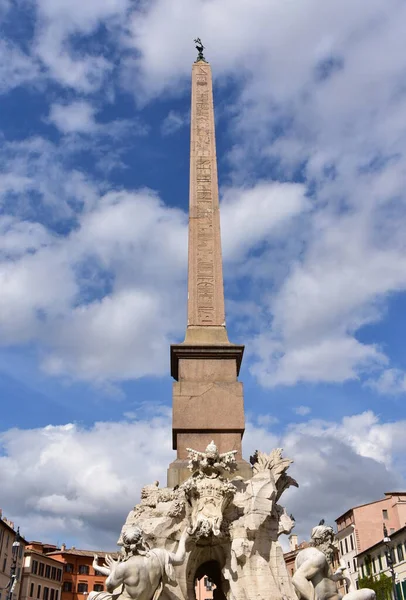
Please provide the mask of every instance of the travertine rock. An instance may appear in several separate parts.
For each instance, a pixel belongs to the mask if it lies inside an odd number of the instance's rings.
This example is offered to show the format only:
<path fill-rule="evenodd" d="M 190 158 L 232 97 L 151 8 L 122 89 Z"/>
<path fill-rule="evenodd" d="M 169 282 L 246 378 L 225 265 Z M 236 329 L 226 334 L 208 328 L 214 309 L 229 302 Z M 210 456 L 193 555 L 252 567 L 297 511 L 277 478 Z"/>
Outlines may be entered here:
<path fill-rule="evenodd" d="M 283 458 L 280 448 L 268 455 L 258 452 L 253 457 L 253 476 L 247 480 L 237 477 L 233 479 L 230 475 L 235 468 L 235 452 L 220 453 L 212 442 L 203 452 L 189 449 L 189 467 L 192 474 L 180 487 L 159 489 L 157 483 L 143 488 L 141 502 L 131 511 L 123 528 L 119 543 L 123 543 L 123 534 L 129 528 L 136 526 L 142 529 L 146 545 L 174 552 L 182 530 L 188 526 L 189 537 L 186 547 L 186 559 L 184 563 L 174 568 L 176 583 L 165 583 L 161 598 L 175 600 L 194 599 L 194 584 L 197 573 L 210 575 L 210 569 L 217 569 L 218 577 L 217 585 L 229 600 L 296 600 L 296 595 L 286 568 L 278 538 L 281 533 L 289 533 L 295 524 L 278 501 L 283 491 L 290 485 L 298 485 L 286 473 L 291 461 Z"/>

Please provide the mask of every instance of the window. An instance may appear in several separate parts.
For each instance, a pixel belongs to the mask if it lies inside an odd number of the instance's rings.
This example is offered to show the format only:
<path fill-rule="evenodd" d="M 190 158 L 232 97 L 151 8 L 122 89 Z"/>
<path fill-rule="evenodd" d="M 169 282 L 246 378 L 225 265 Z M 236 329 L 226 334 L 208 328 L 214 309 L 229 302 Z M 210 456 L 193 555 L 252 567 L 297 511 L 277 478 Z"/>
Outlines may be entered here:
<path fill-rule="evenodd" d="M 345 539 L 345 548 L 347 554 L 348 552 L 348 542 L 346 537 Z"/>
<path fill-rule="evenodd" d="M 78 593 L 83 594 L 88 592 L 88 585 L 89 584 L 82 582 L 78 584 Z"/>
<path fill-rule="evenodd" d="M 373 560 L 371 561 L 372 565 L 372 570 L 375 575 L 376 572 L 376 567 L 375 560 Z"/>
<path fill-rule="evenodd" d="M 56 575 L 57 581 L 61 581 L 62 577 L 62 571 L 61 569 L 57 569 L 57 571 Z"/>
<path fill-rule="evenodd" d="M 4 558 L 3 565 L 3 572 L 6 572 L 7 558 Z"/>
<path fill-rule="evenodd" d="M 344 553 L 343 548 L 343 544 L 341 539 L 340 541 L 340 545 L 341 555 L 345 554 Z"/>
<path fill-rule="evenodd" d="M 382 557 L 380 554 L 378 557 L 379 570 L 382 571 Z"/>
<path fill-rule="evenodd" d="M 38 570 L 38 561 L 34 560 L 32 562 L 32 570 L 31 570 L 33 574 L 37 574 Z"/>
<path fill-rule="evenodd" d="M 41 585 L 38 585 L 37 592 L 37 599 L 39 599 L 41 594 Z"/>
<path fill-rule="evenodd" d="M 101 592 L 104 591 L 104 587 L 102 583 L 95 583 L 93 589 L 93 590 L 97 592 Z"/>
<path fill-rule="evenodd" d="M 74 567 L 74 565 L 70 563 L 67 563 L 65 566 L 65 572 L 68 573 L 73 573 Z"/>
<path fill-rule="evenodd" d="M 48 600 L 49 596 L 49 589 L 48 587 L 44 587 L 43 594 L 43 600 Z"/>
<path fill-rule="evenodd" d="M 353 560 L 353 567 L 355 573 L 357 570 L 357 562 L 355 558 Z"/>
<path fill-rule="evenodd" d="M 351 550 L 354 550 L 354 539 L 352 533 L 350 536 L 350 544 Z"/>
<path fill-rule="evenodd" d="M 44 576 L 44 570 L 45 566 L 44 563 L 39 563 L 39 576 Z"/>
<path fill-rule="evenodd" d="M 89 573 L 89 566 L 85 565 L 79 565 L 79 574 L 82 575 L 88 575 Z"/>
<path fill-rule="evenodd" d="M 383 519 L 386 520 L 388 519 L 388 513 L 387 509 L 383 509 L 382 512 Z"/>
<path fill-rule="evenodd" d="M 63 586 L 62 591 L 65 592 L 72 592 L 72 582 L 68 581 L 64 581 L 66 582 L 63 582 Z"/>
<path fill-rule="evenodd" d="M 56 568 L 54 567 L 52 567 L 51 572 L 51 579 L 55 580 L 56 578 Z"/>
<path fill-rule="evenodd" d="M 51 569 L 50 565 L 46 565 L 45 570 L 45 576 L 46 578 L 50 578 L 51 570 Z"/>
<path fill-rule="evenodd" d="M 50 600 L 54 600 L 55 589 L 54 591 L 53 587 L 50 591 Z"/>
<path fill-rule="evenodd" d="M 33 597 L 34 593 L 34 583 L 31 583 L 30 587 L 30 591 L 29 596 L 32 597 Z"/>
<path fill-rule="evenodd" d="M 55 590 L 55 599 L 53 600 L 58 600 L 59 592 L 59 590 Z"/>
<path fill-rule="evenodd" d="M 404 559 L 403 549 L 401 544 L 400 544 L 397 546 L 398 562 L 402 562 Z"/>
<path fill-rule="evenodd" d="M 362 576 L 363 578 L 365 577 L 365 573 L 364 564 L 362 564 L 361 567 Z"/>

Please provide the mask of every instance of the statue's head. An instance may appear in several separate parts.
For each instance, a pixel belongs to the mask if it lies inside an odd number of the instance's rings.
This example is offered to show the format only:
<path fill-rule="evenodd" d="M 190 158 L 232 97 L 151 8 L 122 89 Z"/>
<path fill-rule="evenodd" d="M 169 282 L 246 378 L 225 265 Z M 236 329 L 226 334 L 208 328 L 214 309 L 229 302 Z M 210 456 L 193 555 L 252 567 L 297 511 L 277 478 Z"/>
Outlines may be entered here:
<path fill-rule="evenodd" d="M 128 528 L 124 531 L 122 536 L 124 549 L 128 552 L 136 553 L 139 547 L 143 547 L 143 531 L 138 527 L 134 526 Z"/>
<path fill-rule="evenodd" d="M 335 536 L 333 528 L 324 524 L 320 524 L 313 528 L 311 535 L 312 545 L 317 548 L 321 551 L 326 555 L 328 561 L 331 562 L 335 551 L 335 547 L 333 543 Z"/>
<path fill-rule="evenodd" d="M 325 542 L 332 542 L 335 536 L 333 528 L 329 526 L 323 525 L 318 525 L 312 529 L 311 538 L 314 543 L 314 545 L 318 545 Z"/>

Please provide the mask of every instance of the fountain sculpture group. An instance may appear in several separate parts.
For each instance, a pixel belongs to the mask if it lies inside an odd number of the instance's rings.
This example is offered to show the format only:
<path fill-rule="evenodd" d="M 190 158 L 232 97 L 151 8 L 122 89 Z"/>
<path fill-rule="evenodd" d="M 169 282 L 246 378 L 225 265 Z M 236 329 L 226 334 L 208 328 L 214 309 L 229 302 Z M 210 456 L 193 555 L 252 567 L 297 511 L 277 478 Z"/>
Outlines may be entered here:
<path fill-rule="evenodd" d="M 141 500 L 128 515 L 118 542 L 122 549 L 120 559 L 114 560 L 108 555 L 104 566 L 100 566 L 95 558 L 94 567 L 108 576 L 106 581 L 107 593 L 91 593 L 89 600 L 191 600 L 195 598 L 195 579 L 200 575 L 207 574 L 216 585 L 214 598 L 227 598 L 231 600 L 340 600 L 335 582 L 348 577 L 343 565 L 333 574 L 330 564 L 334 534 L 332 528 L 322 525 L 314 528 L 312 534 L 312 546 L 300 551 L 296 560 L 296 571 L 292 578 L 288 575 L 281 546 L 278 541 L 279 536 L 292 530 L 294 522 L 279 503 L 283 491 L 297 482 L 286 473 L 291 461 L 282 457 L 282 449 L 275 449 L 269 455 L 258 451 L 252 458 L 252 477 L 247 480 L 233 474 L 236 469 L 235 452 L 219 453 L 214 443 L 210 443 L 204 452 L 188 448 L 190 477 L 174 488 L 160 488 L 158 482 L 144 487 L 141 494 Z M 343 600 L 375 600 L 372 590 L 355 590 L 350 590 Z"/>

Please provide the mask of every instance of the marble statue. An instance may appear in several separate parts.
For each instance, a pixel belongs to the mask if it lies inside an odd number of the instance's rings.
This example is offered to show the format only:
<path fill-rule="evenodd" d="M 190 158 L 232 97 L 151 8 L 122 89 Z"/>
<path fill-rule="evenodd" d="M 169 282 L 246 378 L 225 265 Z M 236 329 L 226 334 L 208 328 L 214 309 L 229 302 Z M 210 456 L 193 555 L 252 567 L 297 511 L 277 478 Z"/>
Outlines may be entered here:
<path fill-rule="evenodd" d="M 341 596 L 338 594 L 336 582 L 339 578 L 339 575 L 333 575 L 330 564 L 335 551 L 335 547 L 333 543 L 335 535 L 333 528 L 320 523 L 318 526 L 313 528 L 311 536 L 311 546 L 300 551 L 296 557 L 295 566 L 295 572 L 292 578 L 292 582 L 300 599 L 307 600 L 340 600 Z"/>
<path fill-rule="evenodd" d="M 333 573 L 331 567 L 332 560 L 336 549 L 334 542 L 335 534 L 333 528 L 324 524 L 323 520 L 313 529 L 311 535 L 311 546 L 300 551 L 296 557 L 295 566 L 295 573 L 291 579 L 300 600 L 375 600 L 375 592 L 370 589 L 357 589 L 344 563 Z M 337 590 L 337 582 L 342 580 L 346 581 L 349 592 L 342 597 Z"/>
<path fill-rule="evenodd" d="M 286 473 L 292 461 L 283 457 L 281 449 L 275 449 L 270 453 L 256 452 L 252 458 L 252 477 L 245 479 L 235 473 L 235 451 L 220 453 L 213 442 L 203 450 L 188 449 L 190 476 L 180 485 L 173 488 L 159 488 L 158 482 L 144 487 L 141 494 L 141 500 L 128 515 L 119 539 L 119 544 L 123 546 L 123 552 L 128 553 L 128 537 L 134 527 L 139 527 L 144 535 L 139 543 L 137 554 L 148 551 L 149 547 L 164 549 L 170 554 L 182 547 L 179 533 L 187 528 L 189 538 L 184 563 L 173 563 L 175 581 L 162 577 L 162 600 L 185 600 L 195 597 L 195 578 L 206 574 L 216 584 L 216 597 L 231 600 L 267 600 L 271 597 L 275 600 L 298 600 L 286 567 L 281 546 L 278 540 L 281 534 L 290 532 L 295 524 L 293 519 L 279 503 L 282 494 L 289 486 L 298 484 Z"/>
<path fill-rule="evenodd" d="M 94 569 L 107 576 L 106 583 L 107 592 L 91 592 L 88 600 L 114 600 L 118 599 L 135 600 L 157 600 L 161 595 L 165 583 L 175 581 L 175 576 L 173 567 L 182 564 L 186 555 L 186 541 L 189 535 L 186 528 L 181 535 L 176 554 L 172 553 L 163 548 L 149 548 L 144 539 L 142 530 L 138 527 L 131 527 L 124 532 L 122 554 L 117 561 L 107 554 L 104 566 L 99 566 L 97 555 L 93 562 Z"/>
<path fill-rule="evenodd" d="M 220 536 L 220 530 L 223 520 L 223 512 L 232 499 L 237 488 L 224 477 L 225 472 L 232 472 L 236 470 L 235 451 L 220 454 L 213 440 L 203 452 L 188 448 L 189 463 L 188 467 L 192 472 L 192 476 L 185 481 L 180 487 L 184 491 L 186 502 L 187 516 L 191 521 L 190 534 L 199 537 L 208 537 L 212 534 L 216 536 Z"/>

